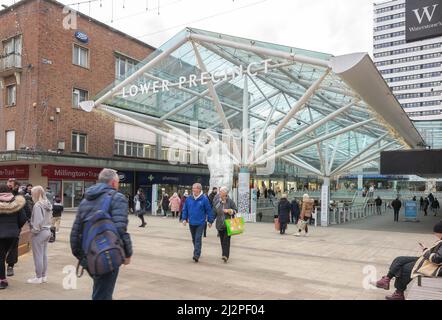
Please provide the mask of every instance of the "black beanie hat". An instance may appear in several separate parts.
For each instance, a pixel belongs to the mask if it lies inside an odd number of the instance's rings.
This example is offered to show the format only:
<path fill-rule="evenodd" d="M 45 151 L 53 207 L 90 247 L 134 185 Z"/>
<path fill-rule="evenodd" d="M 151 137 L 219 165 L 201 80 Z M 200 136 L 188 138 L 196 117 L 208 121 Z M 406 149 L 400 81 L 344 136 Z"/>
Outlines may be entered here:
<path fill-rule="evenodd" d="M 442 219 L 440 222 L 435 225 L 433 229 L 434 233 L 442 233 Z"/>

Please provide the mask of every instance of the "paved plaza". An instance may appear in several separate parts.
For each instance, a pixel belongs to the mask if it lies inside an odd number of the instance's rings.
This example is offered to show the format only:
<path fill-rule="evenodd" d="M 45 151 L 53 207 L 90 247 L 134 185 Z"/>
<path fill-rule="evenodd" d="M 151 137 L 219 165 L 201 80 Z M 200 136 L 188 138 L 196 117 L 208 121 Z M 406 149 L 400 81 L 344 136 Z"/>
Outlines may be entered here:
<path fill-rule="evenodd" d="M 395 226 L 391 212 L 387 216 L 375 217 L 345 225 L 326 228 L 312 228 L 309 237 L 293 237 L 294 225 L 289 226 L 289 235 L 282 236 L 275 232 L 273 224 L 246 224 L 246 233 L 232 239 L 231 261 L 225 265 L 220 258 L 220 244 L 214 229 L 208 229 L 208 237 L 203 240 L 203 256 L 197 265 L 192 260 L 192 247 L 189 230 L 171 218 L 149 217 L 147 229 L 138 228 L 139 220 L 131 214 L 129 228 L 134 244 L 134 255 L 132 265 L 122 268 L 113 299 L 326 299 L 383 299 L 387 292 L 379 290 L 365 290 L 363 284 L 367 273 L 374 276 L 372 266 L 382 275 L 387 269 L 392 259 L 399 255 L 419 255 L 418 240 L 429 245 L 435 240 L 431 233 L 431 226 L 441 218 L 421 217 L 422 223 L 401 222 Z M 16 276 L 10 279 L 10 287 L 0 293 L 0 299 L 91 299 L 91 281 L 87 275 L 78 280 L 76 290 L 63 289 L 63 268 L 76 263 L 70 252 L 69 235 L 74 213 L 64 213 L 61 230 L 56 243 L 49 246 L 49 283 L 41 285 L 25 284 L 26 279 L 32 275 L 33 268 L 32 253 L 23 256 L 16 268 Z"/>

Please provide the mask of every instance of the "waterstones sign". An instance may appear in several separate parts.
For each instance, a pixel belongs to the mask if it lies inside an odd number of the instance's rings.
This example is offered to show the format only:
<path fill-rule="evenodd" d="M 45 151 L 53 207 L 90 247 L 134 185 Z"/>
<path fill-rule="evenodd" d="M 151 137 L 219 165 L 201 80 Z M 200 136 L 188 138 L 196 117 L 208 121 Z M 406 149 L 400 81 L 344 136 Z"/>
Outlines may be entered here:
<path fill-rule="evenodd" d="M 411 42 L 434 37 L 442 36 L 442 0 L 406 0 L 406 42 Z"/>

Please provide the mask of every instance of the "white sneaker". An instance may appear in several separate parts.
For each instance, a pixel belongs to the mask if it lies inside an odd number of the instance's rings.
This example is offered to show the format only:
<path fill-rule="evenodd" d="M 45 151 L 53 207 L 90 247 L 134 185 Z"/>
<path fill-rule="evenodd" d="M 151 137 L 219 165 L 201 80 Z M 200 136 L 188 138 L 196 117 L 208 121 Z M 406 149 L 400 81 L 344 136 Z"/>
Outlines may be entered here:
<path fill-rule="evenodd" d="M 48 280 L 47 276 L 40 278 L 42 279 L 42 283 L 47 283 L 48 281 Z"/>
<path fill-rule="evenodd" d="M 298 237 L 302 235 L 298 232 L 293 235 Z"/>
<path fill-rule="evenodd" d="M 43 283 L 43 278 L 30 278 L 32 279 L 28 279 L 27 282 L 29 284 L 39 284 Z"/>

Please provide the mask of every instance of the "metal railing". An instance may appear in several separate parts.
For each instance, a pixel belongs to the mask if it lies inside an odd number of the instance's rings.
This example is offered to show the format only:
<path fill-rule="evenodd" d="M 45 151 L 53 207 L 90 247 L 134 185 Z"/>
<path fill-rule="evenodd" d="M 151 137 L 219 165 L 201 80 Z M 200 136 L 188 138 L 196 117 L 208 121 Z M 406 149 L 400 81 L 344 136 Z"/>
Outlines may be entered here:
<path fill-rule="evenodd" d="M 356 205 L 344 207 L 337 207 L 329 209 L 329 224 L 332 225 L 341 224 L 357 220 L 365 219 L 366 218 L 377 214 L 377 209 L 375 204 L 371 203 L 368 203 L 364 205 Z M 386 211 L 384 206 L 380 206 L 381 213 Z"/>

